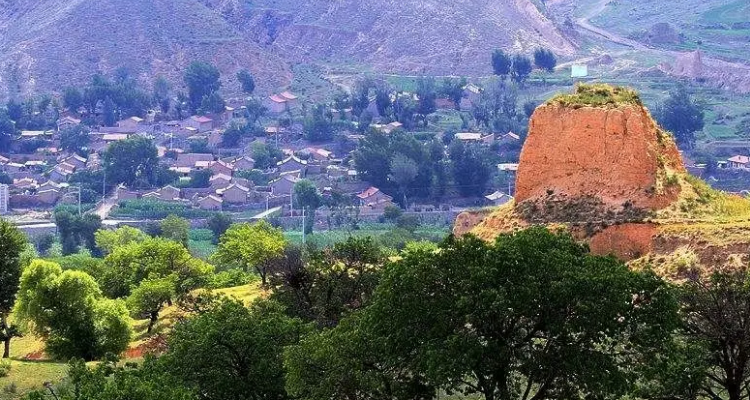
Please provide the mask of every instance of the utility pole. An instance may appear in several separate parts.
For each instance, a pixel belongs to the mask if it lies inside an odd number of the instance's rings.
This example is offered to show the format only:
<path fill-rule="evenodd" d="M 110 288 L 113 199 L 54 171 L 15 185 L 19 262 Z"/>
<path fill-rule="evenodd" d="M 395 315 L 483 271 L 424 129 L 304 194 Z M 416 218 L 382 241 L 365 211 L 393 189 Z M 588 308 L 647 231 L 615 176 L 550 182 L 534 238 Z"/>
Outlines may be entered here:
<path fill-rule="evenodd" d="M 306 243 L 306 222 L 305 213 L 305 209 L 303 206 L 302 211 L 302 241 L 303 247 Z"/>

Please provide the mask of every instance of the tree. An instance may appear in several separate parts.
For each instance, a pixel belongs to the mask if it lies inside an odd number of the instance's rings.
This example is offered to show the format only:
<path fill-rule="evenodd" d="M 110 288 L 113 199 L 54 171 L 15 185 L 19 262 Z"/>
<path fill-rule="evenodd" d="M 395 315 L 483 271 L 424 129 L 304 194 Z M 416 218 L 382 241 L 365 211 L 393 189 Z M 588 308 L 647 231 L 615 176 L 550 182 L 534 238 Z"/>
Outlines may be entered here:
<path fill-rule="evenodd" d="M 306 330 L 300 320 L 288 318 L 278 304 L 261 300 L 253 302 L 248 309 L 240 301 L 224 299 L 217 302 L 201 313 L 176 325 L 168 340 L 168 352 L 161 358 L 167 370 L 197 392 L 206 400 L 225 400 L 286 399 L 282 353 L 285 346 L 297 343 Z"/>
<path fill-rule="evenodd" d="M 206 95 L 202 98 L 198 112 L 204 114 L 212 113 L 217 114 L 221 113 L 225 111 L 226 104 L 224 100 L 220 94 L 216 91 Z"/>
<path fill-rule="evenodd" d="M 14 313 L 15 318 L 26 325 L 36 334 L 45 339 L 46 352 L 56 358 L 67 359 L 78 357 L 88 361 L 98 359 L 108 353 L 119 354 L 127 348 L 132 333 L 126 307 L 122 301 L 104 299 L 98 286 L 92 277 L 83 272 L 70 270 L 64 272 L 59 265 L 51 262 L 36 260 L 23 272 Z"/>
<path fill-rule="evenodd" d="M 22 266 L 20 256 L 26 245 L 26 240 L 24 236 L 17 228 L 7 221 L 0 219 L 0 339 L 4 344 L 4 348 L 2 358 L 9 358 L 10 345 L 11 339 L 19 334 L 18 330 L 10 324 L 8 317 L 14 306 L 19 285 Z"/>
<path fill-rule="evenodd" d="M 190 176 L 189 187 L 196 188 L 206 188 L 210 187 L 210 179 L 212 176 L 212 171 L 209 169 L 203 169 L 191 171 Z"/>
<path fill-rule="evenodd" d="M 449 147 L 449 153 L 452 173 L 459 192 L 464 196 L 478 196 L 484 194 L 488 182 L 491 175 L 491 167 L 487 150 L 479 145 L 465 144 L 458 140 L 454 140 Z"/>
<path fill-rule="evenodd" d="M 10 147 L 11 142 L 15 137 L 17 132 L 16 125 L 11 119 L 8 114 L 0 110 L 0 151 L 8 151 Z"/>
<path fill-rule="evenodd" d="M 96 214 L 74 215 L 64 210 L 57 210 L 54 215 L 56 224 L 62 245 L 63 255 L 76 254 L 81 246 L 85 246 L 93 255 L 99 255 L 100 250 L 96 247 L 95 233 L 101 229 L 101 218 Z"/>
<path fill-rule="evenodd" d="M 169 215 L 168 217 L 161 221 L 160 225 L 161 229 L 161 236 L 166 239 L 182 244 L 186 248 L 188 248 L 189 240 L 190 223 L 187 219 L 179 217 L 175 215 Z"/>
<path fill-rule="evenodd" d="M 63 103 L 66 108 L 73 113 L 77 113 L 79 108 L 83 106 L 84 102 L 82 93 L 76 88 L 72 87 L 68 87 L 64 90 L 63 97 Z"/>
<path fill-rule="evenodd" d="M 492 62 L 493 70 L 494 74 L 500 76 L 503 80 L 511 73 L 512 61 L 511 56 L 507 54 L 503 51 L 498 49 L 493 52 L 492 57 Z"/>
<path fill-rule="evenodd" d="M 176 297 L 181 298 L 192 290 L 204 286 L 214 270 L 213 266 L 199 259 L 192 257 L 189 252 L 182 244 L 161 238 L 149 238 L 141 242 L 134 242 L 128 245 L 118 247 L 104 259 L 104 269 L 100 281 L 101 286 L 108 297 L 119 298 L 129 296 L 132 288 L 137 287 L 143 280 L 174 277 Z"/>
<path fill-rule="evenodd" d="M 514 81 L 520 85 L 524 83 L 532 71 L 532 64 L 530 59 L 522 55 L 515 55 L 513 58 L 511 76 Z"/>
<path fill-rule="evenodd" d="M 692 149 L 695 142 L 695 133 L 703 129 L 704 125 L 704 109 L 702 105 L 691 97 L 684 85 L 680 84 L 675 89 L 671 91 L 668 98 L 661 104 L 657 106 L 656 113 L 657 119 L 664 128 L 673 133 L 678 144 L 688 149 Z"/>
<path fill-rule="evenodd" d="M 244 223 L 232 225 L 220 239 L 218 248 L 213 257 L 218 261 L 227 265 L 239 265 L 247 271 L 254 268 L 261 278 L 263 286 L 267 285 L 268 262 L 272 259 L 281 255 L 286 243 L 281 230 L 274 228 L 267 221 L 262 221 L 255 224 Z"/>
<path fill-rule="evenodd" d="M 118 118 L 117 115 L 116 105 L 111 97 L 107 96 L 104 100 L 102 108 L 103 122 L 105 126 L 110 127 L 114 126 L 116 123 Z"/>
<path fill-rule="evenodd" d="M 404 206 L 407 206 L 407 190 L 409 186 L 414 180 L 418 174 L 418 170 L 416 162 L 408 157 L 400 153 L 395 155 L 391 161 L 389 178 L 397 184 L 403 195 Z"/>
<path fill-rule="evenodd" d="M 421 115 L 425 126 L 427 126 L 427 115 L 434 113 L 437 109 L 436 103 L 437 97 L 437 93 L 435 79 L 431 77 L 420 77 L 417 81 L 416 93 L 418 98 L 416 113 Z"/>
<path fill-rule="evenodd" d="M 197 61 L 193 61 L 186 70 L 183 78 L 185 83 L 188 88 L 188 99 L 191 110 L 195 111 L 199 109 L 204 98 L 205 97 L 219 90 L 221 86 L 219 70 L 213 64 Z"/>
<path fill-rule="evenodd" d="M 747 311 L 750 307 L 750 287 L 748 287 L 748 272 L 744 270 L 716 272 L 710 275 L 697 277 L 685 283 L 680 293 L 684 325 L 684 339 L 694 350 L 685 364 L 699 367 L 698 373 L 693 374 L 692 378 L 697 379 L 699 394 L 707 397 L 716 399 L 725 397 L 731 400 L 747 399 L 750 394 L 750 326 L 746 318 Z"/>
<path fill-rule="evenodd" d="M 126 246 L 132 243 L 140 243 L 146 240 L 149 236 L 139 229 L 125 225 L 114 230 L 102 229 L 96 231 L 95 238 L 96 246 L 106 255 L 111 253 L 121 246 Z"/>
<path fill-rule="evenodd" d="M 159 160 L 157 148 L 152 141 L 144 137 L 137 136 L 112 143 L 103 154 L 104 167 L 106 171 L 108 180 L 112 182 L 123 183 L 131 187 L 137 182 L 144 182 L 147 184 L 152 184 L 156 182 L 156 173 Z"/>
<path fill-rule="evenodd" d="M 399 207 L 390 203 L 389 205 L 385 206 L 383 215 L 386 220 L 395 223 L 400 216 L 403 215 L 403 210 Z"/>
<path fill-rule="evenodd" d="M 213 235 L 213 239 L 214 243 L 218 243 L 220 238 L 229 228 L 232 224 L 232 218 L 230 214 L 222 213 L 212 213 L 207 222 L 208 228 L 212 231 Z"/>
<path fill-rule="evenodd" d="M 78 125 L 62 130 L 60 133 L 60 142 L 61 148 L 70 152 L 80 152 L 82 148 L 87 147 L 90 141 L 88 129 L 82 125 Z"/>
<path fill-rule="evenodd" d="M 387 269 L 363 318 L 369 334 L 382 339 L 380 351 L 386 353 L 382 368 L 409 368 L 414 376 L 421 376 L 432 386 L 467 395 L 478 394 L 487 399 L 530 399 L 571 398 L 583 393 L 598 398 L 629 394 L 638 373 L 632 360 L 642 360 L 662 347 L 678 324 L 677 304 L 666 283 L 651 273 L 635 273 L 613 257 L 592 256 L 568 234 L 550 232 L 543 228 L 532 228 L 513 234 L 500 236 L 493 245 L 473 237 L 449 238 L 436 249 L 426 246 L 414 246 L 403 253 L 400 259 Z"/>
<path fill-rule="evenodd" d="M 233 123 L 222 133 L 221 138 L 222 142 L 221 143 L 222 147 L 229 148 L 237 147 L 245 133 L 242 126 L 236 123 Z"/>
<path fill-rule="evenodd" d="M 170 109 L 170 100 L 169 95 L 171 88 L 169 82 L 163 76 L 159 76 L 154 82 L 153 87 L 153 101 L 159 106 L 162 113 L 167 114 Z"/>
<path fill-rule="evenodd" d="M 165 305 L 171 301 L 175 294 L 175 287 L 174 276 L 171 276 L 163 278 L 143 280 L 131 293 L 127 300 L 128 307 L 135 316 L 146 316 L 150 319 L 147 328 L 147 334 L 151 332 L 158 319 L 160 312 Z"/>
<path fill-rule="evenodd" d="M 549 73 L 553 72 L 557 64 L 556 57 L 553 52 L 547 49 L 539 48 L 534 51 L 534 65 L 539 68 Z"/>
<path fill-rule="evenodd" d="M 459 110 L 462 98 L 463 98 L 464 88 L 467 84 L 466 78 L 459 79 L 445 78 L 441 87 L 440 92 L 454 103 L 456 110 Z"/>
<path fill-rule="evenodd" d="M 381 117 L 386 117 L 390 115 L 392 111 L 391 90 L 390 86 L 385 83 L 375 86 L 375 102 L 378 113 Z"/>
<path fill-rule="evenodd" d="M 241 86 L 244 93 L 248 94 L 252 94 L 255 89 L 255 83 L 254 78 L 250 72 L 245 69 L 241 69 L 237 74 L 237 79 Z"/>
<path fill-rule="evenodd" d="M 317 188 L 313 182 L 307 179 L 302 179 L 295 183 L 294 188 L 294 193 L 297 203 L 301 207 L 312 211 L 320 207 L 322 200 Z"/>
<path fill-rule="evenodd" d="M 316 142 L 322 142 L 332 140 L 335 133 L 335 128 L 332 122 L 332 116 L 326 105 L 319 104 L 312 108 L 311 113 L 305 118 L 304 129 L 306 137 L 309 141 Z"/>

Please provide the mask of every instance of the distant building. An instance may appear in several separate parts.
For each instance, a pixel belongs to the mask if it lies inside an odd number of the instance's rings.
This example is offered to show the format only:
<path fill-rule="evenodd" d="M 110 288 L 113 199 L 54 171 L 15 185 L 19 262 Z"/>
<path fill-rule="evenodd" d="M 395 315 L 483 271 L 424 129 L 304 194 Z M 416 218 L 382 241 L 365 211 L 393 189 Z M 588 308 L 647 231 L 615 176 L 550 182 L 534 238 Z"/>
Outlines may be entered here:
<path fill-rule="evenodd" d="M 739 155 L 735 155 L 727 160 L 729 168 L 732 169 L 746 169 L 750 168 L 750 157 L 746 156 Z"/>
<path fill-rule="evenodd" d="M 7 214 L 8 212 L 9 196 L 9 186 L 6 184 L 0 184 L 0 214 Z"/>
<path fill-rule="evenodd" d="M 498 206 L 503 205 L 513 200 L 513 197 L 499 191 L 498 191 L 484 197 L 493 205 Z"/>
<path fill-rule="evenodd" d="M 571 78 L 581 78 L 588 77 L 588 66 L 584 64 L 585 65 L 572 65 L 571 68 Z"/>

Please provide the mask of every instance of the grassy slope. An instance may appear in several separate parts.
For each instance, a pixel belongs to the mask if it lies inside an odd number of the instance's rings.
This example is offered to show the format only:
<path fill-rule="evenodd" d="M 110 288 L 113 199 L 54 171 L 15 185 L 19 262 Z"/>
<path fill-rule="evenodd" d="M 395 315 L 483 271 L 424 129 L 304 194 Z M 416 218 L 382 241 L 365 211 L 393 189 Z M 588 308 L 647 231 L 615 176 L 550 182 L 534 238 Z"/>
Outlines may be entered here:
<path fill-rule="evenodd" d="M 44 360 L 34 361 L 24 359 L 34 353 L 40 354 L 44 345 L 41 340 L 31 335 L 13 340 L 11 347 L 11 361 L 12 367 L 9 377 L 0 378 L 0 400 L 20 398 L 25 393 L 42 388 L 43 383 L 59 381 L 67 372 L 67 364 L 65 363 Z M 129 348 L 135 349 L 154 335 L 166 332 L 172 327 L 180 313 L 176 306 L 166 308 L 163 312 L 159 322 L 151 336 L 146 334 L 147 320 L 138 320 L 133 322 L 134 337 Z M 236 298 L 246 303 L 250 302 L 263 294 L 258 284 L 254 284 L 218 290 L 214 292 Z M 10 392 L 11 386 L 15 386 L 15 392 Z"/>

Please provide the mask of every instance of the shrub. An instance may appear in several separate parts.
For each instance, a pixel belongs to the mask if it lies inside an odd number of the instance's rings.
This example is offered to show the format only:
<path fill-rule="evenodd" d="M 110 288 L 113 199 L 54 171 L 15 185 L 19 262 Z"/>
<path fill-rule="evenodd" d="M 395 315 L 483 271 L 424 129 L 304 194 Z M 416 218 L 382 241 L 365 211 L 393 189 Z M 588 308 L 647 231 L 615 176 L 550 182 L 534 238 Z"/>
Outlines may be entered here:
<path fill-rule="evenodd" d="M 5 360 L 0 360 L 0 378 L 9 376 L 11 369 L 11 364 L 9 361 Z"/>

